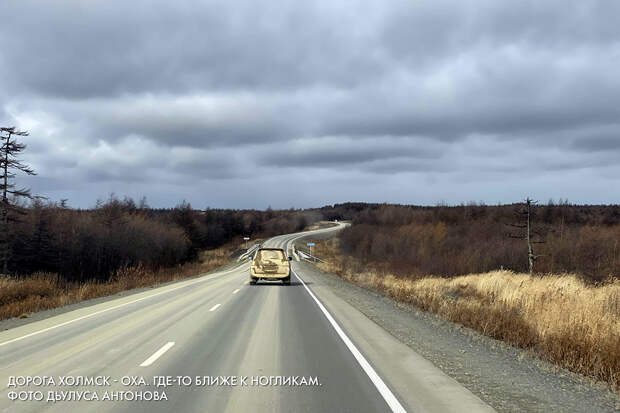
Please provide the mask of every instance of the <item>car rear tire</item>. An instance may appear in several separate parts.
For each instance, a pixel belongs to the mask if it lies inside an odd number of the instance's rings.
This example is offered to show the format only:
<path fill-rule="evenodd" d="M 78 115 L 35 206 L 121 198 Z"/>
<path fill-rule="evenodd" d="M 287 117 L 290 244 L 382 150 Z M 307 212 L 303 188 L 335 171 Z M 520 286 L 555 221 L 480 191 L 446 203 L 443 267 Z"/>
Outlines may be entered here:
<path fill-rule="evenodd" d="M 251 285 L 256 285 L 257 281 L 257 279 L 251 279 L 250 282 Z"/>
<path fill-rule="evenodd" d="M 291 281 L 290 277 L 283 279 L 283 284 L 286 285 L 290 285 Z"/>

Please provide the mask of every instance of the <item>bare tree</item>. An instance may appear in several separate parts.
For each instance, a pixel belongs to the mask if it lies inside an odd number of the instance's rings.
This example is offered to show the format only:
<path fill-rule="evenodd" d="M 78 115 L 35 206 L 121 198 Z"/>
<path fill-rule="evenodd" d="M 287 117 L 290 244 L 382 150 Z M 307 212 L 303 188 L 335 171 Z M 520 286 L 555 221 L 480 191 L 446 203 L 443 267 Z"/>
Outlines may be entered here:
<path fill-rule="evenodd" d="M 542 235 L 538 230 L 534 229 L 533 220 L 535 213 L 533 207 L 538 203 L 527 197 L 523 205 L 515 212 L 518 224 L 507 224 L 510 226 L 520 230 L 518 234 L 509 234 L 510 239 L 511 238 L 519 239 L 527 241 L 528 253 L 528 266 L 530 276 L 533 275 L 534 269 L 534 262 L 543 255 L 535 255 L 533 244 L 540 244 L 546 242 L 542 239 Z"/>
<path fill-rule="evenodd" d="M 14 127 L 0 127 L 0 190 L 2 194 L 0 202 L 1 222 L 0 257 L 2 261 L 2 271 L 4 275 L 8 274 L 8 264 L 10 256 L 9 233 L 9 211 L 15 207 L 10 203 L 10 198 L 16 199 L 20 198 L 32 198 L 30 190 L 23 188 L 16 188 L 11 181 L 17 175 L 12 171 L 20 171 L 28 175 L 35 175 L 35 171 L 20 161 L 17 156 L 26 149 L 26 145 L 15 140 L 12 136 L 27 136 L 30 134 L 25 131 L 19 131 Z"/>

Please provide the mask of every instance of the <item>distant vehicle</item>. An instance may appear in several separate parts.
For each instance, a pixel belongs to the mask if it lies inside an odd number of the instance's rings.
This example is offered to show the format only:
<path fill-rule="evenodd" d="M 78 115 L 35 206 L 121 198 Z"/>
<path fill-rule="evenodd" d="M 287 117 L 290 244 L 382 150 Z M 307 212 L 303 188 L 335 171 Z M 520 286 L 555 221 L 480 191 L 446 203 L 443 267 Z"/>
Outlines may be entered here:
<path fill-rule="evenodd" d="M 271 281 L 276 280 L 280 280 L 286 285 L 290 285 L 290 273 L 291 275 L 290 265 L 291 257 L 287 257 L 285 251 L 279 248 L 259 248 L 254 255 L 251 266 L 250 273 L 250 284 L 256 284 L 258 280 L 267 280 Z"/>

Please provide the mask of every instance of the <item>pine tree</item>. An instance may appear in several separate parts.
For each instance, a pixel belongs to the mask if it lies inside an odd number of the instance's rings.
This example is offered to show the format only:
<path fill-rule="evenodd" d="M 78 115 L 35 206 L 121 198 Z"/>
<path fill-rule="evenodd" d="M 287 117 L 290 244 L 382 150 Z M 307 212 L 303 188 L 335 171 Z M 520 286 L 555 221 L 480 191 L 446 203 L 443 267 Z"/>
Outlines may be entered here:
<path fill-rule="evenodd" d="M 8 267 L 11 250 L 9 242 L 9 215 L 10 211 L 15 210 L 16 206 L 11 203 L 11 199 L 27 198 L 28 199 L 32 198 L 30 190 L 23 188 L 16 188 L 12 181 L 16 176 L 14 171 L 19 171 L 29 175 L 35 175 L 35 171 L 20 161 L 17 156 L 26 149 L 26 145 L 15 140 L 13 136 L 27 136 L 30 134 L 25 131 L 19 131 L 14 127 L 0 127 L 0 190 L 1 194 L 0 205 L 0 211 L 1 217 L 0 226 L 0 255 L 2 274 L 8 274 Z"/>

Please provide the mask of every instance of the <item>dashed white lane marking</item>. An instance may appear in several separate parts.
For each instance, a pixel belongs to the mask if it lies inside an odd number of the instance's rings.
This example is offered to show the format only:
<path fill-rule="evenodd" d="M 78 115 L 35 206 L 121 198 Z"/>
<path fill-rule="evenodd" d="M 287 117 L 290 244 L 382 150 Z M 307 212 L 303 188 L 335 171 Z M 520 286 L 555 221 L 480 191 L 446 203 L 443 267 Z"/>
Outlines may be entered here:
<path fill-rule="evenodd" d="M 309 294 L 313 299 L 347 347 L 373 383 L 392 411 L 396 413 L 406 413 L 406 411 L 389 388 L 370 364 L 361 353 L 350 339 L 344 332 L 332 316 L 307 286 L 303 280 L 294 272 L 293 273 L 295 276 L 301 283 Z"/>
<path fill-rule="evenodd" d="M 145 300 L 164 294 L 199 283 L 211 280 L 238 270 L 239 268 L 237 267 L 230 270 L 204 277 L 191 282 L 187 282 L 182 285 L 130 301 L 94 312 L 47 328 L 40 330 L 0 343 L 0 347 L 52 330 L 85 319 L 116 309 L 138 302 Z"/>
<path fill-rule="evenodd" d="M 44 333 L 51 330 L 71 324 L 75 322 L 95 316 L 122 307 L 167 293 L 198 283 L 205 282 L 217 277 L 237 271 L 240 268 L 236 267 L 235 268 L 219 273 L 214 274 L 210 277 L 205 277 L 183 285 L 143 297 L 127 302 L 111 307 L 107 308 L 57 324 L 25 335 L 8 340 L 4 342 L 0 342 L 0 347 L 34 336 Z M 250 284 L 247 280 L 244 284 Z M 301 236 L 305 236 L 309 234 L 304 234 Z M 292 241 L 296 240 L 295 237 Z"/>
<path fill-rule="evenodd" d="M 241 290 L 239 289 L 235 289 L 237 290 L 234 290 L 232 294 L 235 294 Z"/>
<path fill-rule="evenodd" d="M 176 342 L 168 342 L 147 359 L 139 366 L 144 367 L 146 367 L 151 365 L 167 351 L 176 344 L 174 343 Z"/>
<path fill-rule="evenodd" d="M 209 311 L 212 312 L 217 310 L 221 305 L 222 304 L 216 304 L 216 305 L 212 307 Z"/>

